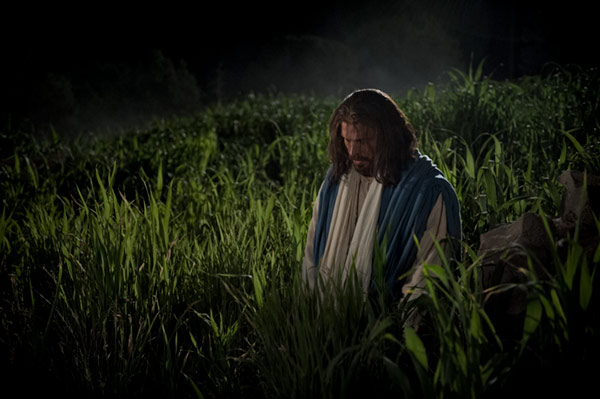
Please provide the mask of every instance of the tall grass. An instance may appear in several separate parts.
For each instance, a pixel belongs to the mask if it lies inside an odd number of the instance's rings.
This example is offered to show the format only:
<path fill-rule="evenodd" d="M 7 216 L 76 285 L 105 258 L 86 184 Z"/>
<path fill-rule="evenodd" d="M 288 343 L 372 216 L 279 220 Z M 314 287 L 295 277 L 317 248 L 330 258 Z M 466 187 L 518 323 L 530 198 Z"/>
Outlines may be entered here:
<path fill-rule="evenodd" d="M 214 105 L 191 118 L 159 121 L 151 128 L 106 138 L 81 136 L 67 142 L 56 131 L 47 141 L 37 141 L 25 132 L 3 130 L 0 169 L 0 298 L 1 342 L 6 376 L 20 393 L 36 388 L 29 381 L 41 378 L 46 390 L 100 396 L 139 397 L 153 391 L 167 397 L 218 397 L 236 395 L 263 397 L 344 397 L 363 392 L 410 397 L 477 397 L 515 391 L 527 366 L 544 364 L 547 370 L 564 370 L 564 361 L 586 365 L 598 351 L 596 273 L 600 248 L 591 259 L 584 258 L 580 236 L 567 242 L 567 257 L 555 252 L 553 265 L 541 265 L 550 276 L 542 279 L 530 268 L 528 283 L 482 291 L 480 284 L 479 234 L 529 211 L 556 216 L 562 194 L 556 177 L 567 167 L 599 174 L 598 71 L 550 68 L 541 75 L 514 82 L 498 82 L 476 70 L 452 71 L 448 85 L 428 87 L 397 99 L 419 133 L 421 151 L 431 156 L 455 187 L 460 200 L 464 226 L 463 261 L 426 266 L 427 294 L 414 301 L 391 302 L 384 295 L 365 302 L 358 288 L 332 289 L 319 296 L 306 290 L 300 279 L 300 266 L 314 199 L 326 169 L 327 118 L 339 99 L 254 94 L 231 103 Z M 485 311 L 486 296 L 508 289 L 526 290 L 530 298 L 519 340 L 506 340 Z M 424 315 L 421 324 L 412 324 L 416 314 Z"/>

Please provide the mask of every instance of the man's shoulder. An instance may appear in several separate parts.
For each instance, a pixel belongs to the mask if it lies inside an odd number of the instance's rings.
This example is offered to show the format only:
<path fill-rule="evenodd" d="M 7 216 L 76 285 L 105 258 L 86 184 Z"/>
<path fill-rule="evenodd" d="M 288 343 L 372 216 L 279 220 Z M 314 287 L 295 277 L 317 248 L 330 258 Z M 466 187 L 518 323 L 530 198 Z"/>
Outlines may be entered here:
<path fill-rule="evenodd" d="M 396 184 L 386 187 L 384 191 L 391 193 L 394 192 L 398 193 L 407 190 L 413 193 L 426 193 L 434 195 L 444 192 L 454 192 L 454 188 L 438 167 L 433 162 L 430 158 L 424 155 L 420 155 L 403 173 L 400 179 Z"/>
<path fill-rule="evenodd" d="M 327 171 L 320 187 L 319 194 L 321 201 L 325 201 L 329 200 L 337 195 L 337 190 L 340 182 L 334 182 L 332 178 L 333 172 L 333 168 L 334 167 L 330 166 Z"/>

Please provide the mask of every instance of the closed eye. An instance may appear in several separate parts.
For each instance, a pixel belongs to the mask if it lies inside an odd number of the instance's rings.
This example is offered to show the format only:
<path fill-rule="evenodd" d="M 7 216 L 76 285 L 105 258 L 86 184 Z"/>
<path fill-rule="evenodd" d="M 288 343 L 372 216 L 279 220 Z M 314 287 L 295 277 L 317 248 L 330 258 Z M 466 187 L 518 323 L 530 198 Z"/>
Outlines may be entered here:
<path fill-rule="evenodd" d="M 351 140 L 344 138 L 344 142 L 347 144 L 352 143 L 360 144 L 363 140 L 361 139 Z"/>

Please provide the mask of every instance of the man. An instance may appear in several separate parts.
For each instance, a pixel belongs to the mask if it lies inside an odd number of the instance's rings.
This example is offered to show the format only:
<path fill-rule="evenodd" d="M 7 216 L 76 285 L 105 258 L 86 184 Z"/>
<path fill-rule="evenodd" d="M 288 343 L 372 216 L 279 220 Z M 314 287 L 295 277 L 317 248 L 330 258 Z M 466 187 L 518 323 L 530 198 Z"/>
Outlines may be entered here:
<path fill-rule="evenodd" d="M 326 281 L 331 278 L 341 278 L 344 282 L 354 269 L 365 293 L 373 291 L 373 259 L 376 245 L 385 250 L 385 288 L 397 299 L 423 284 L 422 263 L 440 264 L 434 241 L 447 242 L 446 238 L 461 239 L 461 227 L 459 203 L 454 189 L 428 157 L 419 153 L 414 130 L 399 107 L 387 94 L 375 89 L 353 91 L 334 111 L 329 122 L 330 139 L 328 149 L 331 165 L 322 184 L 315 202 L 307 239 L 303 264 L 303 277 L 313 288 L 318 280 Z"/>

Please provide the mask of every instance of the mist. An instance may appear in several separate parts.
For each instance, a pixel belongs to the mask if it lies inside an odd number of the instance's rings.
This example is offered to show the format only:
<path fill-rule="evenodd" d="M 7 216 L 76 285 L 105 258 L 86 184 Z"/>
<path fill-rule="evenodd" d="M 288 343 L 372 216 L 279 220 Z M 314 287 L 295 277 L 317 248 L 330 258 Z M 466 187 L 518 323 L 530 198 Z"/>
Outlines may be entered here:
<path fill-rule="evenodd" d="M 453 68 L 464 70 L 485 60 L 484 71 L 497 79 L 513 79 L 530 74 L 539 74 L 549 62 L 586 66 L 597 65 L 597 55 L 584 44 L 593 35 L 591 13 L 573 3 L 570 7 L 511 1 L 502 2 L 475 0 L 395 1 L 306 3 L 277 7 L 266 5 L 220 6 L 193 12 L 185 9 L 153 10 L 148 14 L 133 9 L 130 14 L 107 9 L 96 21 L 79 16 L 59 19 L 23 14 L 26 29 L 3 28 L 11 39 L 2 77 L 2 116 L 11 126 L 20 125 L 43 131 L 51 126 L 63 132 L 104 131 L 143 125 L 156 118 L 191 114 L 216 101 L 227 101 L 252 92 L 280 92 L 342 97 L 358 88 L 375 87 L 401 98 L 411 89 L 421 89 L 430 82 L 443 84 L 448 78 L 447 72 Z"/>
<path fill-rule="evenodd" d="M 367 87 L 375 87 L 397 95 L 404 95 L 409 88 L 422 86 L 428 82 L 443 79 L 444 72 L 453 67 L 463 68 L 465 64 L 458 37 L 433 13 L 425 13 L 413 6 L 378 7 L 349 9 L 344 13 L 335 14 L 319 34 L 305 35 L 287 35 L 274 40 L 258 50 L 246 69 L 239 74 L 241 82 L 232 82 L 243 90 L 254 90 L 271 87 L 286 92 L 307 92 L 319 95 L 343 95 L 352 90 Z"/>

